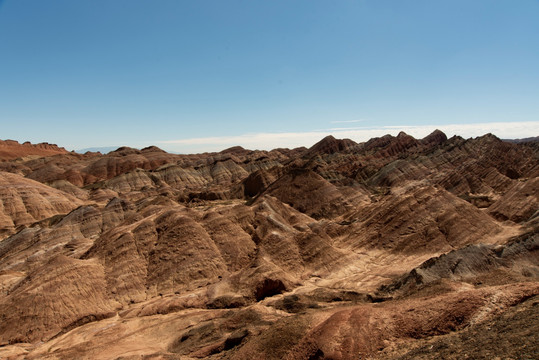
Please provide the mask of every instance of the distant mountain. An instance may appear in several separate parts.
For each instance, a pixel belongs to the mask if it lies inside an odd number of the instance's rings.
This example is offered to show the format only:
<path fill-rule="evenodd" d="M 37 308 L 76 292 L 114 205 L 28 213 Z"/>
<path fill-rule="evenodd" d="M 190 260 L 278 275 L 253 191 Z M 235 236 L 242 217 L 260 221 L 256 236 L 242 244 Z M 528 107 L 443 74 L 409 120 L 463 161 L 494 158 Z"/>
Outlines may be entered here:
<path fill-rule="evenodd" d="M 94 147 L 75 150 L 75 152 L 82 154 L 86 153 L 87 152 L 99 152 L 103 154 L 106 154 L 119 148 L 121 147 L 119 146 L 109 146 L 107 147 Z"/>
<path fill-rule="evenodd" d="M 532 137 L 517 139 L 504 139 L 502 140 L 508 142 L 512 143 L 516 143 L 535 142 L 539 142 L 539 136 L 535 136 L 537 137 Z"/>

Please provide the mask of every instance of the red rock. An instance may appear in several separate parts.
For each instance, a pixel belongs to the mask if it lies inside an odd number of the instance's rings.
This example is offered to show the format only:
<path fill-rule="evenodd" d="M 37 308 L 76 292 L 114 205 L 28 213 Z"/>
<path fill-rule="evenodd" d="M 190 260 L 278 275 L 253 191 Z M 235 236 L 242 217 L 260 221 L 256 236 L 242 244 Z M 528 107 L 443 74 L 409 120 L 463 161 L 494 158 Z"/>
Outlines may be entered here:
<path fill-rule="evenodd" d="M 140 150 L 123 147 L 106 155 L 65 153 L 39 157 L 31 156 L 0 162 L 0 293 L 0 357 L 29 359 L 149 357 L 156 358 L 300 359 L 414 356 L 416 349 L 452 338 L 451 346 L 476 352 L 463 339 L 470 332 L 487 342 L 482 326 L 490 321 L 531 331 L 511 337 L 511 345 L 495 356 L 510 357 L 531 346 L 539 324 L 531 314 L 524 321 L 518 313 L 533 314 L 533 301 L 539 296 L 537 250 L 539 148 L 532 143 L 512 144 L 488 135 L 468 140 L 435 131 L 420 141 L 402 132 L 397 136 L 385 136 L 362 143 L 326 137 L 312 147 L 263 151 L 233 147 L 218 153 L 175 155 L 152 146 Z M 33 145 L 7 142 L 9 146 L 39 148 Z"/>

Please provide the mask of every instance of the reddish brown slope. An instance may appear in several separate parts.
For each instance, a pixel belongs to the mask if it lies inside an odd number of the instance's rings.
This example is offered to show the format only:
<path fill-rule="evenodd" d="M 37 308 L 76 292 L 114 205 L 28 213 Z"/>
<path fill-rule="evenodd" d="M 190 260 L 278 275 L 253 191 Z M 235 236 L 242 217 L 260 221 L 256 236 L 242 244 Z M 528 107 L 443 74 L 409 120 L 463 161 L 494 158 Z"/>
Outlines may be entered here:
<path fill-rule="evenodd" d="M 417 254 L 423 252 L 429 253 L 446 252 L 478 241 L 487 242 L 492 242 L 501 229 L 494 219 L 467 202 L 442 189 L 429 186 L 414 186 L 385 196 L 379 201 L 363 207 L 346 215 L 345 219 L 351 226 L 340 226 L 343 241 L 357 247 L 376 248 L 399 253 Z"/>
<path fill-rule="evenodd" d="M 86 322 L 113 316 L 114 305 L 108 298 L 105 291 L 105 279 L 102 267 L 96 261 L 85 261 L 77 260 L 60 255 L 54 257 L 46 264 L 29 273 L 27 278 L 16 285 L 9 293 L 0 300 L 0 313 L 2 317 L 0 324 L 1 344 L 20 342 L 33 342 L 41 340 L 46 341 L 64 329 L 69 331 L 71 327 L 80 326 Z"/>
<path fill-rule="evenodd" d="M 327 138 L 309 150 L 252 151 L 237 147 L 218 153 L 190 155 L 167 154 L 155 147 L 140 150 L 124 148 L 110 154 L 67 154 L 0 164 L 2 169 L 18 173 L 6 175 L 62 196 L 61 188 L 82 199 L 85 203 L 65 216 L 60 213 L 36 223 L 21 224 L 21 231 L 0 242 L 0 316 L 6 323 L 0 332 L 1 343 L 18 342 L 0 348 L 0 357 L 17 353 L 19 358 L 117 358 L 123 356 L 169 358 L 333 358 L 382 357 L 398 345 L 411 346 L 429 336 L 449 333 L 491 318 L 537 292 L 536 240 L 519 245 L 505 244 L 515 234 L 536 227 L 538 148 L 502 143 L 491 135 L 467 140 L 436 132 L 419 141 L 403 133 L 376 139 L 362 144 Z M 41 180 L 57 189 L 29 180 L 21 175 Z M 45 343 L 26 344 L 19 342 L 41 340 Z M 19 198 L 35 197 L 32 191 Z M 17 211 L 5 216 L 15 220 Z M 8 191 L 2 200 L 14 198 Z M 384 284 L 386 292 L 375 292 Z"/>
<path fill-rule="evenodd" d="M 50 156 L 57 154 L 64 154 L 68 153 L 65 149 L 53 144 L 46 143 L 32 144 L 29 142 L 25 142 L 21 144 L 13 140 L 0 140 L 0 161 L 11 160 L 31 156 L 35 156 L 39 157 Z"/>
<path fill-rule="evenodd" d="M 81 204 L 82 202 L 71 195 L 34 181 L 15 174 L 7 173 L 0 171 L 0 236 L 7 234 L 13 233 L 17 227 L 28 225 L 40 220 L 51 217 L 58 214 L 65 214 Z"/>

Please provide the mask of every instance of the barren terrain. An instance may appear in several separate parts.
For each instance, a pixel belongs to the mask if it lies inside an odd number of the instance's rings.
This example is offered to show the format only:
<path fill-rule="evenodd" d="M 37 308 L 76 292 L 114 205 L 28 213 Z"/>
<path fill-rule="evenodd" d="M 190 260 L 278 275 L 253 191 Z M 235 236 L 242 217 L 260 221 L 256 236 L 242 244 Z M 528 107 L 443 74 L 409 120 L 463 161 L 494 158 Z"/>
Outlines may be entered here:
<path fill-rule="evenodd" d="M 539 327 L 539 148 L 535 139 L 511 144 L 490 134 L 473 139 L 449 138 L 437 130 L 422 140 L 403 134 L 372 139 L 364 143 L 327 137 L 308 149 L 247 150 L 237 146 L 217 153 L 174 155 L 152 146 L 141 150 L 124 147 L 105 155 L 98 153 L 77 154 L 52 145 L 0 141 L 0 359 L 376 359 L 538 359 Z"/>

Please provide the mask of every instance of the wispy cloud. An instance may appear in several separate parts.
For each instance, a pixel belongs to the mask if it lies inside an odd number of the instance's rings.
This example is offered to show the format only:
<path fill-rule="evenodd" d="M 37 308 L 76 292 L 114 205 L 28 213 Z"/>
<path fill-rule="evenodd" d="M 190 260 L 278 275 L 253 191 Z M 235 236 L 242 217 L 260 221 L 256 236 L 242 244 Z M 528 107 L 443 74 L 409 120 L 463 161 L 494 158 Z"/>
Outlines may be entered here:
<path fill-rule="evenodd" d="M 339 127 L 335 128 L 330 128 L 322 130 L 317 130 L 315 131 L 326 132 L 345 131 L 355 130 L 370 129 L 372 129 L 368 127 Z"/>
<path fill-rule="evenodd" d="M 348 120 L 334 121 L 329 122 L 335 124 L 340 123 L 357 123 L 365 121 L 364 119 L 359 119 L 355 120 Z"/>
<path fill-rule="evenodd" d="M 309 147 L 327 135 L 332 135 L 337 138 L 349 138 L 357 142 L 362 142 L 374 137 L 378 137 L 386 134 L 397 135 L 401 130 L 417 138 L 422 138 L 436 129 L 440 129 L 448 136 L 459 135 L 466 138 L 480 136 L 490 132 L 501 138 L 521 138 L 535 136 L 539 136 L 539 121 L 532 122 L 502 122 L 432 125 L 385 126 L 373 127 L 341 128 L 300 132 L 266 133 L 259 133 L 230 136 L 204 137 L 174 140 L 159 141 L 156 143 L 167 150 L 185 153 L 218 151 L 236 145 L 251 149 L 269 150 L 275 148 L 283 147 L 292 148 L 302 146 Z"/>

